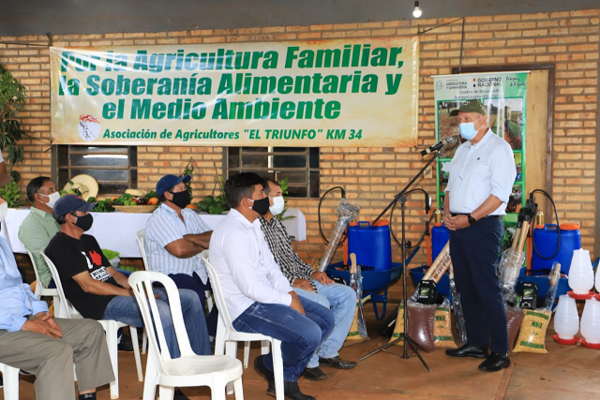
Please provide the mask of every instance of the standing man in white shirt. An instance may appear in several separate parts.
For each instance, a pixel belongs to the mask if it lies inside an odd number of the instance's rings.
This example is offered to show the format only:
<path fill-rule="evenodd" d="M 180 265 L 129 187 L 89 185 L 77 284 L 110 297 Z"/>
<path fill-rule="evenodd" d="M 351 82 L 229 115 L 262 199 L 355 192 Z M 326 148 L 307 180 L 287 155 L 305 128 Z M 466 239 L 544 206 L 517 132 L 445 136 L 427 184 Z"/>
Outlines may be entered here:
<path fill-rule="evenodd" d="M 446 350 L 447 355 L 453 357 L 470 357 L 487 359 L 479 365 L 479 370 L 489 372 L 499 371 L 510 366 L 506 314 L 497 269 L 503 226 L 502 219 L 515 179 L 516 171 L 512 149 L 506 141 L 492 132 L 488 125 L 486 107 L 478 100 L 470 100 L 451 112 L 451 116 L 458 116 L 460 134 L 467 141 L 458 148 L 449 168 L 450 176 L 445 193 L 443 222 L 450 231 L 450 253 L 454 269 L 456 285 L 463 305 L 467 334 L 467 343 L 458 349 Z M 488 354 L 488 344 L 491 350 Z"/>
<path fill-rule="evenodd" d="M 225 191 L 231 210 L 225 219 L 215 229 L 210 242 L 209 258 L 220 280 L 227 308 L 232 319 L 234 328 L 240 331 L 267 335 L 282 341 L 281 349 L 284 367 L 284 387 L 286 399 L 299 400 L 312 400 L 316 397 L 303 394 L 298 387 L 297 380 L 315 351 L 331 333 L 334 325 L 334 317 L 330 310 L 309 300 L 298 297 L 276 263 L 265 239 L 258 218 L 269 210 L 269 200 L 264 191 L 265 181 L 254 173 L 242 173 L 226 180 Z M 254 364 L 259 373 L 266 377 L 269 383 L 267 394 L 275 395 L 272 358 L 270 354 L 257 358 Z"/>

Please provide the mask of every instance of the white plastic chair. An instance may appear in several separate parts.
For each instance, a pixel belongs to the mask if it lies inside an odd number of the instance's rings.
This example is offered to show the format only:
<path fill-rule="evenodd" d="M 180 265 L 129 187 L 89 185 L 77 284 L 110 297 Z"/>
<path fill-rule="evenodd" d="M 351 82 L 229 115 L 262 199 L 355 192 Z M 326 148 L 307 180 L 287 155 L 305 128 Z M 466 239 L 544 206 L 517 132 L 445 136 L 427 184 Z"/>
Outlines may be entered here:
<path fill-rule="evenodd" d="M 226 354 L 236 358 L 237 352 L 237 342 L 240 341 L 248 342 L 253 341 L 261 341 L 261 354 L 267 354 L 269 350 L 269 341 L 271 345 L 275 382 L 276 400 L 284 400 L 284 384 L 283 363 L 281 351 L 281 341 L 265 335 L 260 334 L 240 332 L 235 330 L 233 326 L 232 321 L 226 306 L 219 279 L 213 267 L 208 260 L 208 249 L 202 252 L 202 257 L 211 281 L 213 292 L 219 313 L 219 317 L 215 342 L 215 354 Z M 249 346 L 247 345 L 244 352 L 244 358 L 247 360 L 249 352 Z"/>
<path fill-rule="evenodd" d="M 130 333 L 133 345 L 134 358 L 135 358 L 138 377 L 139 382 L 143 382 L 143 374 L 139 347 L 135 344 L 138 344 L 137 328 L 115 320 L 98 320 L 105 331 L 105 335 L 107 343 L 112 366 L 115 377 L 115 381 L 110 383 L 110 393 L 111 399 L 115 399 L 119 397 L 118 357 L 118 343 L 117 332 L 119 328 L 125 327 L 129 326 Z M 40 252 L 47 264 L 50 270 L 61 300 L 60 302 L 63 309 L 62 313 L 70 319 L 78 319 L 83 318 L 67 300 L 63 290 L 61 281 L 55 265 L 44 253 L 45 247 Z"/>
<path fill-rule="evenodd" d="M 149 335 L 150 346 L 145 377 L 143 400 L 155 400 L 156 386 L 159 385 L 159 400 L 173 399 L 174 387 L 207 386 L 211 387 L 211 399 L 225 400 L 225 388 L 229 382 L 233 382 L 236 400 L 243 400 L 243 390 L 242 379 L 243 369 L 240 361 L 229 356 L 217 355 L 204 356 L 195 354 L 191 348 L 184 322 L 178 289 L 172 279 L 165 275 L 157 272 L 139 271 L 130 275 L 129 283 L 132 288 L 141 311 L 145 326 L 149 332 L 157 332 Z M 153 290 L 153 282 L 158 282 L 163 285 L 167 293 L 174 328 L 181 355 L 178 359 L 172 359 L 168 349 L 163 327 Z"/>
<path fill-rule="evenodd" d="M 34 293 L 39 300 L 43 296 L 48 296 L 53 298 L 54 310 L 54 316 L 58 318 L 68 318 L 68 315 L 62 315 L 62 311 L 63 309 L 60 303 L 60 297 L 56 288 L 48 288 L 44 287 L 40 279 L 36 263 L 34 258 L 31 252 L 27 248 L 27 252 L 32 263 L 33 268 L 37 282 Z"/>
<path fill-rule="evenodd" d="M 4 384 L 3 391 L 5 400 L 19 400 L 19 369 L 2 363 L 0 363 L 0 373 L 2 373 Z"/>

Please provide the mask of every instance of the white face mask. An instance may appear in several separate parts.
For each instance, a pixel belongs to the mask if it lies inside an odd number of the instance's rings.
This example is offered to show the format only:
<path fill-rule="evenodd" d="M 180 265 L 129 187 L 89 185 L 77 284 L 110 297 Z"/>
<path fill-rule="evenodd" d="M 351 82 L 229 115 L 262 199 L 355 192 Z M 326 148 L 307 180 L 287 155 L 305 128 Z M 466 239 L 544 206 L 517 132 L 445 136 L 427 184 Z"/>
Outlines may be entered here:
<path fill-rule="evenodd" d="M 269 208 L 272 214 L 275 215 L 279 215 L 284 210 L 285 206 L 285 201 L 283 197 L 283 196 L 272 197 L 273 203 L 273 205 Z"/>
<path fill-rule="evenodd" d="M 7 215 L 8 211 L 8 205 L 5 201 L 4 203 L 0 204 L 0 222 L 4 221 Z"/>
<path fill-rule="evenodd" d="M 53 208 L 53 207 L 56 202 L 60 197 L 60 193 L 59 192 L 55 192 L 50 195 L 46 195 L 41 193 L 38 193 L 42 196 L 44 196 L 49 198 L 49 201 L 45 204 L 47 205 L 51 208 Z"/>

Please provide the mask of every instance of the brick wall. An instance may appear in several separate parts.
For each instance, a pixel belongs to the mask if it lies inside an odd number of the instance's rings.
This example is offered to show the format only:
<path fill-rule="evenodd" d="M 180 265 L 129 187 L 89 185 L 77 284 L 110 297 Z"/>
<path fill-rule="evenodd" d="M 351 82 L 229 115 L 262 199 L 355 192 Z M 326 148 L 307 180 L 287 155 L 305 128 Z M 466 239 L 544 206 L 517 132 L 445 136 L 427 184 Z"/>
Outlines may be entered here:
<path fill-rule="evenodd" d="M 598 73 L 600 10 L 478 17 L 466 17 L 463 66 L 477 66 L 524 64 L 556 64 L 553 143 L 552 192 L 562 219 L 581 223 L 583 246 L 592 250 L 595 243 L 594 224 L 596 214 L 596 145 L 598 113 Z M 156 33 L 130 33 L 54 36 L 54 46 L 100 46 L 108 45 L 216 43 L 415 35 L 420 31 L 453 21 L 451 19 L 337 24 L 240 29 L 202 30 Z M 424 164 L 417 149 L 393 148 L 341 148 L 323 147 L 321 151 L 322 192 L 335 185 L 345 186 L 350 201 L 361 206 L 361 220 L 373 219 Z M 49 57 L 47 48 L 10 45 L 0 43 L 0 64 L 13 73 L 29 90 L 28 104 L 22 115 L 23 128 L 31 138 L 23 141 L 26 153 L 25 162 L 17 167 L 22 174 L 24 184 L 39 174 L 51 174 L 50 135 Z M 462 22 L 456 21 L 421 35 L 420 89 L 419 98 L 419 143 L 421 147 L 434 142 L 435 115 L 432 74 L 451 74 L 452 68 L 459 65 Z M 181 172 L 191 156 L 196 164 L 195 196 L 208 195 L 213 188 L 214 176 L 213 162 L 222 169 L 223 148 L 183 147 L 140 147 L 138 151 L 140 188 L 150 190 L 162 173 Z M 318 234 L 317 213 L 318 199 L 290 200 L 291 206 L 302 209 L 307 218 L 307 241 L 295 244 L 297 250 L 308 262 L 320 256 L 325 247 Z M 414 241 L 420 236 L 424 214 L 420 195 L 414 194 L 408 204 L 408 237 Z M 335 194 L 323 206 L 324 228 L 328 235 L 335 221 L 334 212 L 340 194 Z M 48 43 L 45 36 L 2 37 L 7 42 Z M 417 186 L 435 194 L 435 178 L 421 180 Z M 424 262 L 426 258 L 422 249 L 415 263 Z M 393 244 L 394 259 L 399 260 L 399 248 Z M 399 218 L 395 218 L 394 224 L 399 233 Z"/>

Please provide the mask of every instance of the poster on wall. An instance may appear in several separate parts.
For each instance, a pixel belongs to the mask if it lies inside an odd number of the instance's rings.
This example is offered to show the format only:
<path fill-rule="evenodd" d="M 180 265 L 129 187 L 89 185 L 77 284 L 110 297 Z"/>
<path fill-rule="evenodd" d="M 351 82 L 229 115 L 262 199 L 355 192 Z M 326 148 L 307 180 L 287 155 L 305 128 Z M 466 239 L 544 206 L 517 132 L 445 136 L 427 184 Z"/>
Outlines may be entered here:
<path fill-rule="evenodd" d="M 51 118 L 53 143 L 93 145 L 284 146 L 293 147 L 405 147 L 416 146 L 419 58 L 417 37 L 247 43 L 66 48 L 51 47 Z"/>
<path fill-rule="evenodd" d="M 510 145 L 514 154 L 516 169 L 516 177 L 506 210 L 505 226 L 509 235 L 513 229 L 512 224 L 516 223 L 519 211 L 525 202 L 525 173 L 526 151 L 525 147 L 526 129 L 526 101 L 528 72 L 501 72 L 497 73 L 466 74 L 439 76 L 434 76 L 434 83 L 436 118 L 436 136 L 439 141 L 451 136 L 460 137 L 458 130 L 458 117 L 450 115 L 451 111 L 459 108 L 461 104 L 474 99 L 478 100 L 486 107 L 488 124 L 493 133 L 505 139 Z M 446 146 L 437 161 L 437 177 L 438 207 L 443 206 L 443 197 L 449 175 L 445 167 L 453 157 L 458 146 Z"/>

